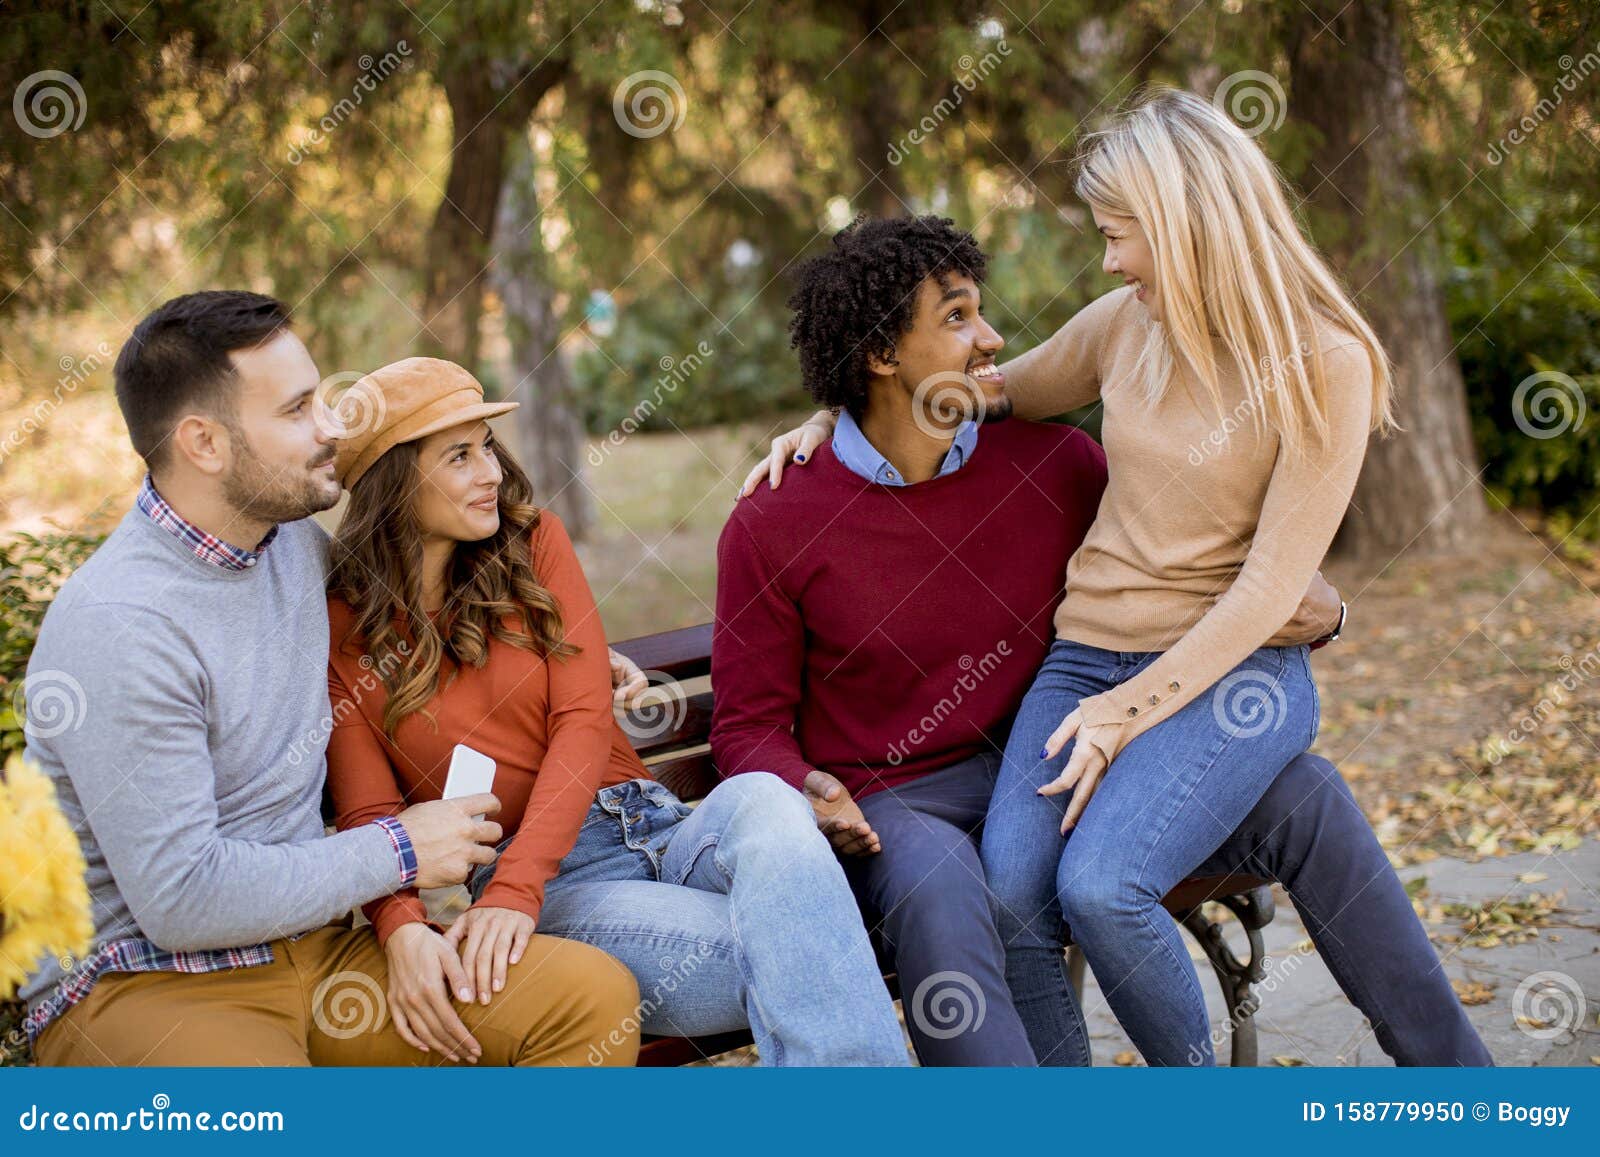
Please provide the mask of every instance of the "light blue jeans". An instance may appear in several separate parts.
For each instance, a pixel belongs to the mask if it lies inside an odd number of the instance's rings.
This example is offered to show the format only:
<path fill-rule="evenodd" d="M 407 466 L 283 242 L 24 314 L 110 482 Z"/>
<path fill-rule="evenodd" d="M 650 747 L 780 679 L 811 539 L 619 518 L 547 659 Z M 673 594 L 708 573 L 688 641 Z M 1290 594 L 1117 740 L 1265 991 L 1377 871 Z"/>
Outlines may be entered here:
<path fill-rule="evenodd" d="M 905 1040 L 845 875 L 803 795 L 772 774 L 744 773 L 721 783 L 693 810 L 655 780 L 633 780 L 601 790 L 557 876 L 548 883 L 537 930 L 597 946 L 630 967 L 640 985 L 642 1030 L 653 1035 L 696 1036 L 750 1028 L 763 1064 L 791 1066 L 908 1066 Z M 491 880 L 495 864 L 478 867 L 467 884 L 475 900 Z"/>
<path fill-rule="evenodd" d="M 1233 835 L 1287 763 L 1309 748 L 1318 730 L 1319 707 L 1306 647 L 1260 648 L 1200 697 L 1129 743 L 1113 761 L 1075 828 L 1063 839 L 1059 829 L 1070 794 L 1042 797 L 1036 789 L 1058 776 L 1074 748 L 1071 743 L 1053 760 L 1040 757 L 1046 739 L 1082 699 L 1118 686 L 1155 661 L 1159 653 L 1114 652 L 1058 639 L 1023 702 L 1009 737 L 985 824 L 981 853 L 985 876 L 999 903 L 997 922 L 1007 949 L 1007 982 L 1041 1064 L 1087 1063 L 1076 1008 L 1064 1008 L 1063 917 L 1125 1031 L 1150 1065 L 1211 1064 L 1214 1060 L 1203 992 L 1177 926 L 1162 906 L 1162 897 Z"/>

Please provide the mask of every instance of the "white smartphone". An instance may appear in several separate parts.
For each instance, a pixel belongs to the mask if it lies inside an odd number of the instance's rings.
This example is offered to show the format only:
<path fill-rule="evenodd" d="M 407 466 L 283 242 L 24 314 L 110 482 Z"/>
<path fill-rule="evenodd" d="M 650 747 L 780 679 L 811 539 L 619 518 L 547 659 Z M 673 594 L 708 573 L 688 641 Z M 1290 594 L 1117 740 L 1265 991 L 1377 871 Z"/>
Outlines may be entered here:
<path fill-rule="evenodd" d="M 454 748 L 443 796 L 445 800 L 492 791 L 497 764 L 492 758 L 463 744 L 457 744 Z M 474 818 L 483 819 L 481 814 Z"/>

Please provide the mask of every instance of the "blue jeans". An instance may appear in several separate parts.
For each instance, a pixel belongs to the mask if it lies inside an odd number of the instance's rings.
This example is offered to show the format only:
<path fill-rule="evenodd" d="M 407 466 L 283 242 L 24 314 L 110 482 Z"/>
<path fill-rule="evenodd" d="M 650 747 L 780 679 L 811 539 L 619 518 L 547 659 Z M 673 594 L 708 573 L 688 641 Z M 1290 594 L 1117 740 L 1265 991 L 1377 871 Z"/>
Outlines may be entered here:
<path fill-rule="evenodd" d="M 547 886 L 538 931 L 590 943 L 623 962 L 639 980 L 642 1031 L 655 1035 L 696 1036 L 750 1027 L 763 1064 L 797 1066 L 903 1066 L 909 1063 L 901 1030 L 844 874 L 802 794 L 768 773 L 748 773 L 724 781 L 693 810 L 654 780 L 633 780 L 600 790 L 571 851 Z M 475 900 L 493 876 L 494 863 L 477 868 L 467 884 Z"/>
<path fill-rule="evenodd" d="M 1318 728 L 1318 701 L 1305 647 L 1260 648 L 1199 698 L 1130 742 L 1115 759 L 1068 839 L 1058 831 L 1069 795 L 1043 797 L 1035 789 L 1059 775 L 1074 745 L 1047 761 L 1038 756 L 1046 739 L 1081 700 L 1126 682 L 1158 658 L 1158 653 L 1114 652 L 1058 639 L 1018 711 L 985 825 L 980 854 L 989 886 L 996 895 L 1014 1002 L 1029 1031 L 1041 1064 L 1070 1063 L 1047 1027 L 1061 1017 L 1063 917 L 1125 1031 L 1151 1065 L 1213 1063 L 1210 1030 L 1202 990 L 1178 928 L 1160 903 L 1167 892 L 1232 836 L 1286 763 L 1309 748 Z"/>
<path fill-rule="evenodd" d="M 863 797 L 858 804 L 881 841 L 882 851 L 876 855 L 843 857 L 844 866 L 869 927 L 877 933 L 899 979 L 906 1024 L 924 1066 L 1034 1066 L 1035 1058 L 1028 1034 L 1015 1009 L 1006 982 L 1006 953 L 997 928 L 995 906 L 985 881 L 977 845 L 1001 761 L 998 753 L 985 753 L 901 785 Z"/>

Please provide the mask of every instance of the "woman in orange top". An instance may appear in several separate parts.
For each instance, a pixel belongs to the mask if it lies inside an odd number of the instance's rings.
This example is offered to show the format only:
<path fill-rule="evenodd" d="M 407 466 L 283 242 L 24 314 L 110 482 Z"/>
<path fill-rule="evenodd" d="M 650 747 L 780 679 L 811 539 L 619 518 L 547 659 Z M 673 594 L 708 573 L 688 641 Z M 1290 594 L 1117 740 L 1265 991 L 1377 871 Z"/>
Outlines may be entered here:
<path fill-rule="evenodd" d="M 720 785 L 693 811 L 650 777 L 613 716 L 610 667 L 598 611 L 561 520 L 533 504 L 528 479 L 485 422 L 517 404 L 483 402 L 481 386 L 462 367 L 417 357 L 375 371 L 340 400 L 339 478 L 352 493 L 333 547 L 329 582 L 331 731 L 327 771 L 341 829 L 365 823 L 442 794 L 454 747 L 463 743 L 495 760 L 494 790 L 508 838 L 468 883 L 473 905 L 444 932 L 433 928 L 414 889 L 376 901 L 365 909 L 388 958 L 390 1009 L 403 1036 L 419 1049 L 476 1049 L 450 1000 L 491 1002 L 535 931 L 578 939 L 609 952 L 633 970 L 643 998 L 637 1021 L 647 1033 L 690 1036 L 751 1027 L 765 1064 L 907 1064 L 903 1038 L 845 878 L 804 797 L 773 775 L 743 775 Z"/>

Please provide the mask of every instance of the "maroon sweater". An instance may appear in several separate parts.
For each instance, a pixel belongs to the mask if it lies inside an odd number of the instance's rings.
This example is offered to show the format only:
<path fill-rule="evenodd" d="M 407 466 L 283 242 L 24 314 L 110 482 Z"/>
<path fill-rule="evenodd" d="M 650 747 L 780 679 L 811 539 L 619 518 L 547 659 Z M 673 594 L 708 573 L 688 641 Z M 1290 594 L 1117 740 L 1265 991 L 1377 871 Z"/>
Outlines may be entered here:
<path fill-rule="evenodd" d="M 1066 564 L 1093 520 L 1106 480 L 1105 454 L 1089 436 L 1071 427 L 1011 421 L 985 426 L 972 457 L 952 474 L 900 488 L 869 483 L 843 466 L 825 444 L 808 465 L 788 470 L 778 491 L 763 487 L 738 503 L 721 536 L 712 663 L 715 708 L 710 740 L 714 760 L 722 775 L 766 769 L 798 787 L 814 767 L 832 773 L 858 798 L 955 764 L 999 743 L 1054 638 L 1052 615 L 1062 596 Z"/>

